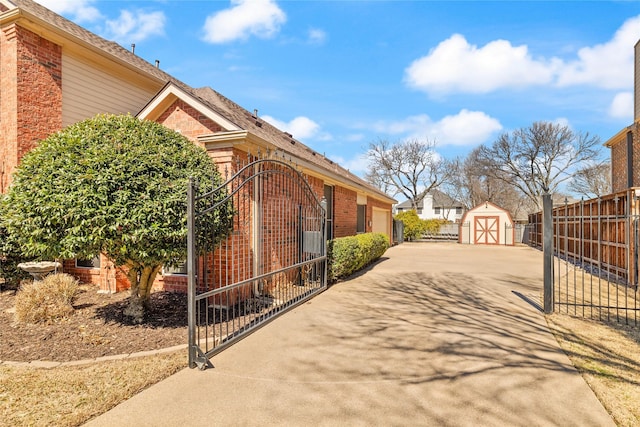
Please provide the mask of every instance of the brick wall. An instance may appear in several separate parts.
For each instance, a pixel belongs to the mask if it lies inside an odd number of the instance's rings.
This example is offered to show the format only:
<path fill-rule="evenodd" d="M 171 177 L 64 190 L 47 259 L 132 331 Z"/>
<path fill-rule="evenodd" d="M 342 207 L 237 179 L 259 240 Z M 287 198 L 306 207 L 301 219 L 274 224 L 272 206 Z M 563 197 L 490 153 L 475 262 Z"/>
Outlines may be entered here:
<path fill-rule="evenodd" d="M 628 159 L 628 150 L 627 135 L 624 135 L 615 145 L 611 146 L 611 163 L 612 185 L 612 192 L 614 193 L 626 190 L 629 186 L 627 177 Z M 633 173 L 632 187 L 640 186 L 640 122 L 637 122 L 630 126 L 630 131 L 632 135 L 632 154 L 633 158 L 632 175 Z"/>
<path fill-rule="evenodd" d="M 621 191 L 627 188 L 627 144 L 626 138 L 611 147 L 612 185 L 612 191 L 615 192 Z"/>
<path fill-rule="evenodd" d="M 177 131 L 195 143 L 197 143 L 197 137 L 204 134 L 210 134 L 224 130 L 220 125 L 208 118 L 192 107 L 181 100 L 176 100 L 156 121 L 163 124 L 167 127 Z"/>
<path fill-rule="evenodd" d="M 89 283 L 98 285 L 100 292 L 110 293 L 123 291 L 130 288 L 130 284 L 124 272 L 120 269 L 116 268 L 112 262 L 110 262 L 106 256 L 100 254 L 100 266 L 95 268 L 83 267 L 76 267 L 76 263 L 75 259 L 67 260 L 63 261 L 63 271 L 74 276 L 83 283 Z"/>
<path fill-rule="evenodd" d="M 633 182 L 632 187 L 636 187 L 640 186 L 640 122 L 636 122 L 630 126 L 633 140 L 632 147 L 633 145 Z M 621 190 L 626 190 L 628 186 L 624 186 Z M 616 190 L 613 191 L 616 192 Z"/>
<path fill-rule="evenodd" d="M 357 193 L 353 191 L 337 185 L 334 188 L 334 237 L 336 238 L 354 235 L 357 233 Z"/>
<path fill-rule="evenodd" d="M 2 96 L 0 100 L 0 128 L 2 133 L 1 150 L 5 164 L 0 166 L 2 177 L 0 189 L 6 191 L 11 174 L 24 154 L 36 146 L 38 141 L 62 128 L 62 47 L 17 25 L 13 24 L 4 29 L 0 37 L 0 56 L 2 60 L 2 73 L 0 80 L 2 87 Z"/>
<path fill-rule="evenodd" d="M 17 133 L 17 89 L 16 85 L 17 65 L 17 49 L 16 27 L 15 24 L 5 28 L 0 31 L 0 83 L 1 90 L 0 97 L 0 192 L 5 193 L 10 182 L 9 177 L 13 171 L 18 162 Z"/>

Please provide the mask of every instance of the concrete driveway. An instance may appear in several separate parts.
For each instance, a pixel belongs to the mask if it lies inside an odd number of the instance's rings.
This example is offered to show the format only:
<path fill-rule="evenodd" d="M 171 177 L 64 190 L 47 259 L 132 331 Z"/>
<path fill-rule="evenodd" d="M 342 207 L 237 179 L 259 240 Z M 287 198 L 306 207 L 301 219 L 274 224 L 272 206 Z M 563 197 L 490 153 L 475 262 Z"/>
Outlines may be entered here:
<path fill-rule="evenodd" d="M 406 243 L 390 249 L 374 267 L 348 281 L 338 283 L 309 302 L 279 318 L 212 359 L 214 368 L 204 371 L 186 369 L 130 399 L 87 425 L 92 426 L 261 426 L 269 425 L 376 426 L 614 426 L 613 422 L 557 344 L 540 313 L 531 302 L 539 302 L 542 285 L 542 253 L 527 247 L 481 247 L 445 243 L 429 244 Z"/>

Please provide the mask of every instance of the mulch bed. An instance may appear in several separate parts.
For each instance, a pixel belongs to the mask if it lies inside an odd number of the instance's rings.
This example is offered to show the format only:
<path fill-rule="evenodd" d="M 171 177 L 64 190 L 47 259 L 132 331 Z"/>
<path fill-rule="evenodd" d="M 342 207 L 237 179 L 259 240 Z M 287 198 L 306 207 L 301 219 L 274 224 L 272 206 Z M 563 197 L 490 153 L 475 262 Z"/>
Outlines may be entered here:
<path fill-rule="evenodd" d="M 128 304 L 129 291 L 113 294 L 99 294 L 97 286 L 83 285 L 74 305 L 74 314 L 68 318 L 51 324 L 32 324 L 16 323 L 14 313 L 15 290 L 2 289 L 0 293 L 0 361 L 71 361 L 160 349 L 187 343 L 187 294 L 158 291 L 151 296 L 151 311 L 143 323 L 139 325 L 131 324 L 123 314 L 124 307 Z"/>

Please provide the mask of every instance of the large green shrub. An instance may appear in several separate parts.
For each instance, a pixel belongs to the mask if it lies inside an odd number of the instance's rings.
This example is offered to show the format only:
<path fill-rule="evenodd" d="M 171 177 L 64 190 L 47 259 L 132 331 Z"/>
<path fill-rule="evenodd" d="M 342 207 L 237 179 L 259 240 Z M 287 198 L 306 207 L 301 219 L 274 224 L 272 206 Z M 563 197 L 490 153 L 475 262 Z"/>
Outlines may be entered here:
<path fill-rule="evenodd" d="M 403 211 L 395 215 L 395 219 L 403 222 L 404 226 L 404 236 L 405 240 L 413 240 L 420 237 L 424 234 L 425 230 L 425 222 L 420 218 L 415 210 L 410 210 L 408 211 Z"/>
<path fill-rule="evenodd" d="M 65 258 L 90 258 L 102 252 L 119 266 L 123 266 L 131 285 L 130 305 L 125 313 L 140 323 L 148 306 L 152 283 L 163 265 L 175 265 L 186 258 L 186 190 L 189 177 L 197 179 L 205 191 L 221 184 L 222 180 L 215 165 L 204 150 L 182 135 L 155 122 L 140 120 L 129 115 L 100 115 L 70 126 L 40 142 L 36 148 L 25 154 L 16 170 L 8 194 L 0 204 L 0 220 L 10 236 L 26 256 L 48 259 Z M 203 220 L 199 240 L 224 239 L 232 226 L 232 205 L 222 204 L 220 208 L 209 213 Z"/>
<path fill-rule="evenodd" d="M 389 239 L 384 233 L 368 233 L 334 239 L 330 241 L 328 246 L 329 268 L 329 280 L 334 281 L 338 279 L 346 277 L 365 267 L 382 256 L 389 247 Z"/>

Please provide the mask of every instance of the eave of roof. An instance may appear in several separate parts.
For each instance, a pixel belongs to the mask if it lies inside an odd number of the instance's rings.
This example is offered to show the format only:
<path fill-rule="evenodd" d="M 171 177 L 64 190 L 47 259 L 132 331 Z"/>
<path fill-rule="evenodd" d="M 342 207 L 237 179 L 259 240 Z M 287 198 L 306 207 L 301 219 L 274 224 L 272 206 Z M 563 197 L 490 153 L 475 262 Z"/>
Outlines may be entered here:
<path fill-rule="evenodd" d="M 619 132 L 609 139 L 604 143 L 604 146 L 610 148 L 617 144 L 621 142 L 626 141 L 626 134 L 630 131 L 631 131 L 632 126 L 628 126 L 619 131 Z"/>
<path fill-rule="evenodd" d="M 181 84 L 177 79 L 116 43 L 105 39 L 72 22 L 41 5 L 31 0 L 0 0 L 1 3 L 10 9 L 0 14 L 0 27 L 16 22 L 21 26 L 37 34 L 42 35 L 53 42 L 62 46 L 78 45 L 98 57 L 105 57 L 135 73 L 141 74 L 160 83 L 171 81 Z"/>

